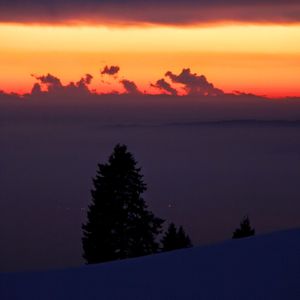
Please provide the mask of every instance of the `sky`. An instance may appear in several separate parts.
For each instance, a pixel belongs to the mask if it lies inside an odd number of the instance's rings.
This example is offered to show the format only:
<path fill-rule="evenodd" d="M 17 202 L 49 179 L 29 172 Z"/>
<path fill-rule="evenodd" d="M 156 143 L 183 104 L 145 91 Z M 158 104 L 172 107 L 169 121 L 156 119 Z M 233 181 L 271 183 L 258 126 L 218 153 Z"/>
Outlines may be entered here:
<path fill-rule="evenodd" d="M 275 98 L 300 95 L 299 85 L 300 65 L 300 1 L 240 1 L 236 0 L 224 1 L 218 0 L 184 1 L 154 1 L 148 2 L 133 0 L 125 1 L 98 1 L 94 0 L 52 1 L 51 2 L 31 0 L 25 2 L 13 0 L 0 2 L 0 65 L 2 71 L 0 75 L 0 90 L 22 94 L 30 92 L 36 81 L 36 77 L 50 74 L 60 79 L 64 85 L 80 80 L 86 73 L 94 76 L 88 88 L 98 93 L 127 92 L 123 82 L 132 81 L 141 93 L 173 93 L 172 88 L 177 90 L 179 95 L 188 93 L 180 83 L 173 82 L 165 73 L 180 74 L 183 69 L 190 69 L 193 74 L 203 75 L 216 87 L 227 93 L 238 92 L 257 94 Z M 119 71 L 114 74 L 101 73 L 106 66 L 119 66 Z M 166 81 L 171 90 L 161 89 L 161 83 L 165 86 Z"/>
<path fill-rule="evenodd" d="M 252 0 L 200 0 L 108 1 L 90 0 L 42 1 L 0 0 L 0 241 L 6 241 L 0 248 L 0 272 L 74 266 L 82 264 L 81 225 L 86 219 L 86 209 L 90 202 L 90 190 L 97 163 L 104 163 L 117 143 L 124 143 L 137 159 L 149 188 L 144 197 L 156 215 L 184 227 L 197 246 L 230 238 L 232 232 L 245 214 L 249 214 L 258 233 L 299 226 L 300 127 L 300 1 Z"/>

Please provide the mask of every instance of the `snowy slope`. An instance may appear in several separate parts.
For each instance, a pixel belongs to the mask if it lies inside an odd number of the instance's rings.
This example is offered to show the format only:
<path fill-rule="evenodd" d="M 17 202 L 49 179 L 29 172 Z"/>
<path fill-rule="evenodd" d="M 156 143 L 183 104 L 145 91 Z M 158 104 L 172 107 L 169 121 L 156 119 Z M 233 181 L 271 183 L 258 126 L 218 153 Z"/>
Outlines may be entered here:
<path fill-rule="evenodd" d="M 0 274 L 0 300 L 17 299 L 39 299 L 43 300 L 76 299 L 216 299 L 282 299 L 293 300 L 300 299 L 300 229 L 296 229 L 239 240 L 231 240 L 218 245 L 175 251 L 141 258 L 64 270 L 33 273 L 14 273 Z"/>

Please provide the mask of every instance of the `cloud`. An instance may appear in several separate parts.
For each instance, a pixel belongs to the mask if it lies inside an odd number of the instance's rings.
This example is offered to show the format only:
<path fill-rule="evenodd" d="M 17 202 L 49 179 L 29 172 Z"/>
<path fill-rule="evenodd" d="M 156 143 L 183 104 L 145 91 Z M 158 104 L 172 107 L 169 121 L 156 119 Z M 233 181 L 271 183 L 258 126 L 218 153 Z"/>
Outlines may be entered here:
<path fill-rule="evenodd" d="M 100 71 L 102 75 L 106 75 L 104 74 L 111 75 L 115 75 L 119 72 L 120 68 L 119 66 L 105 66 L 102 71 Z"/>
<path fill-rule="evenodd" d="M 82 92 L 88 93 L 90 92 L 88 88 L 88 86 L 91 82 L 93 78 L 93 76 L 89 74 L 86 74 L 85 77 L 81 78 L 75 85 L 75 88 L 78 88 L 76 89 Z M 69 85 L 70 87 L 70 83 L 67 87 L 67 89 Z"/>
<path fill-rule="evenodd" d="M 60 79 L 48 73 L 47 75 L 38 76 L 36 75 L 31 75 L 39 81 L 38 83 L 35 83 L 31 91 L 31 95 L 39 95 L 43 93 L 56 94 L 81 95 L 84 94 L 89 94 L 91 93 L 88 87 L 92 80 L 94 76 L 87 74 L 75 83 L 71 82 L 66 85 L 62 84 Z M 42 91 L 45 90 L 45 92 Z"/>
<path fill-rule="evenodd" d="M 300 22 L 300 4 L 299 0 L 206 0 L 188 0 L 184 1 L 174 0 L 154 0 L 150 1 L 130 0 L 125 1 L 117 0 L 54 0 L 50 1 L 42 0 L 29 0 L 25 1 L 15 0 L 2 0 L 0 3 L 0 22 L 41 23 L 96 23 L 101 24 L 105 23 L 122 24 L 134 24 L 138 23 L 147 24 L 190 24 L 201 23 L 222 22 L 226 21 L 233 22 L 239 22 L 280 23 L 285 22 L 289 23 Z"/>
<path fill-rule="evenodd" d="M 224 93 L 221 89 L 215 88 L 213 84 L 208 82 L 205 76 L 203 75 L 197 75 L 197 73 L 191 73 L 190 69 L 188 67 L 187 69 L 183 69 L 181 73 L 177 75 L 169 71 L 165 74 L 165 76 L 170 78 L 170 80 L 174 83 L 179 83 L 184 85 L 184 88 L 188 95 L 194 95 L 215 96 L 224 94 Z"/>
<path fill-rule="evenodd" d="M 48 73 L 47 75 L 38 76 L 36 75 L 31 75 L 35 78 L 40 81 L 41 84 L 46 86 L 47 91 L 50 92 L 57 92 L 62 90 L 63 88 L 63 86 L 59 78 L 56 77 Z M 34 92 L 38 92 L 40 87 L 40 91 L 41 89 L 41 85 L 35 85 L 33 89 L 34 89 Z"/>
<path fill-rule="evenodd" d="M 32 88 L 31 93 L 33 95 L 40 95 L 42 93 L 42 89 L 40 84 L 39 83 L 35 83 Z"/>
<path fill-rule="evenodd" d="M 60 79 L 48 73 L 47 75 L 38 76 L 36 75 L 31 75 L 35 78 L 38 79 L 41 83 L 46 84 L 50 86 L 62 86 Z"/>
<path fill-rule="evenodd" d="M 126 92 L 126 93 L 130 94 L 134 94 L 137 95 L 142 93 L 138 90 L 138 89 L 135 83 L 132 81 L 125 79 L 121 80 L 120 82 L 123 86 Z"/>
<path fill-rule="evenodd" d="M 84 78 L 81 79 L 81 82 L 83 79 L 83 82 L 87 85 L 89 85 L 91 82 L 93 78 L 94 77 L 90 74 L 86 74 Z"/>
<path fill-rule="evenodd" d="M 169 83 L 164 80 L 166 79 L 158 79 L 155 84 L 151 84 L 151 86 L 174 96 L 176 96 L 178 94 L 177 90 L 172 87 Z"/>

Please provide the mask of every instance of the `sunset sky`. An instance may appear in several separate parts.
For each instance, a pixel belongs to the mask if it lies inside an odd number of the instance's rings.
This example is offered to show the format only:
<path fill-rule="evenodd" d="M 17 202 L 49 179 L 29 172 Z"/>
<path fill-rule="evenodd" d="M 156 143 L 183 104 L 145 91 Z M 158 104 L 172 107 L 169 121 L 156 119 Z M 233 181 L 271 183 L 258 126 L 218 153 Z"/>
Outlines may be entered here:
<path fill-rule="evenodd" d="M 0 271 L 17 271 L 78 266 L 82 264 L 82 224 L 86 219 L 92 185 L 98 163 L 105 163 L 116 144 L 125 144 L 136 159 L 148 186 L 145 199 L 155 215 L 184 228 L 190 234 L 194 245 L 202 245 L 231 238 L 233 232 L 243 216 L 249 215 L 258 233 L 300 226 L 300 188 L 300 0 L 43 0 L 0 0 L 0 241 L 6 241 L 1 245 Z"/>
<path fill-rule="evenodd" d="M 41 76 L 49 73 L 59 78 L 63 84 L 77 81 L 87 73 L 92 75 L 93 79 L 89 88 L 101 93 L 108 93 L 113 91 L 124 92 L 121 80 L 133 81 L 141 92 L 154 93 L 162 92 L 154 86 L 157 80 L 162 79 L 178 89 L 179 94 L 185 93 L 181 85 L 170 81 L 164 74 L 168 71 L 178 75 L 185 68 L 190 68 L 192 73 L 202 74 L 216 87 L 226 92 L 238 91 L 273 97 L 300 96 L 300 1 L 237 1 L 205 0 L 197 1 L 189 0 L 182 3 L 178 1 L 152 1 L 146 4 L 141 1 L 97 1 L 93 0 L 53 1 L 49 3 L 45 1 L 30 0 L 25 2 L 14 0 L 0 2 L 0 90 L 7 92 L 28 93 L 37 79 L 32 75 Z M 120 68 L 119 72 L 113 76 L 106 74 L 99 74 L 104 67 L 113 65 Z"/>

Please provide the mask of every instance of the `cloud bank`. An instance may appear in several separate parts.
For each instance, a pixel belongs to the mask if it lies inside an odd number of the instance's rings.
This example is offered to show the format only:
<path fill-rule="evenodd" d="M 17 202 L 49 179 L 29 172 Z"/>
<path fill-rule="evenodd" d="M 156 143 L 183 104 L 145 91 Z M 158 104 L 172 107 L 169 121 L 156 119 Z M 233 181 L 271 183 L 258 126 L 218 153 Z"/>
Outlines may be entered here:
<path fill-rule="evenodd" d="M 126 1 L 116 0 L 67 0 L 63 1 L 55 0 L 51 1 L 35 0 L 29 0 L 25 1 L 17 0 L 2 0 L 0 3 L 0 22 L 39 23 L 94 23 L 101 24 L 105 23 L 122 24 L 134 24 L 138 23 L 149 24 L 187 24 L 221 22 L 243 22 L 266 23 L 289 23 L 300 22 L 300 2 L 297 0 L 260 0 L 226 0 L 188 0 L 183 2 L 178 0 L 165 0 L 161 1 L 155 0 L 148 2 L 137 0 L 130 0 Z"/>
<path fill-rule="evenodd" d="M 225 94 L 222 90 L 216 87 L 206 79 L 205 75 L 199 75 L 196 73 L 192 73 L 189 68 L 185 68 L 177 75 L 170 71 L 165 72 L 165 77 L 158 80 L 153 84 L 148 85 L 157 90 L 159 94 L 165 94 L 175 96 L 182 95 L 172 84 L 181 84 L 183 87 L 184 95 L 199 96 L 219 96 Z M 31 92 L 32 95 L 38 95 L 43 93 L 54 94 L 78 95 L 95 94 L 97 92 L 90 90 L 89 86 L 93 80 L 93 76 L 91 74 L 87 74 L 78 81 L 76 82 L 71 82 L 65 85 L 64 86 L 59 78 L 51 74 L 46 75 L 31 75 L 38 81 L 33 86 Z M 138 95 L 143 94 L 134 81 L 124 78 L 118 81 L 117 75 L 121 67 L 117 66 L 105 66 L 99 74 L 111 76 L 113 81 L 107 82 L 110 84 L 113 82 L 121 84 L 125 94 Z M 112 91 L 111 94 L 119 93 L 120 92 Z M 144 94 L 150 94 L 145 91 Z M 102 79 L 100 82 L 105 83 Z"/>
<path fill-rule="evenodd" d="M 213 83 L 209 82 L 206 76 L 193 73 L 190 68 L 183 68 L 179 74 L 176 74 L 171 71 L 167 71 L 164 78 L 161 78 L 150 84 L 142 91 L 138 85 L 133 81 L 127 78 L 122 77 L 120 80 L 116 75 L 119 71 L 120 67 L 116 66 L 106 67 L 100 73 L 108 73 L 109 81 L 103 81 L 98 73 L 98 80 L 92 75 L 87 73 L 77 81 L 73 81 L 63 84 L 60 78 L 52 74 L 40 75 L 32 74 L 30 75 L 38 81 L 34 83 L 30 92 L 26 94 L 8 93 L 0 89 L 0 95 L 12 96 L 18 98 L 33 96 L 48 95 L 74 97 L 80 97 L 88 95 L 93 95 L 97 96 L 106 95 L 120 95 L 124 94 L 137 95 L 161 95 L 181 97 L 186 96 L 209 98 L 215 98 L 219 96 L 252 97 L 263 99 L 272 99 L 264 95 L 253 94 L 235 90 L 225 93 L 222 89 L 215 87 Z M 280 99 L 289 99 L 287 100 L 299 99 L 298 95 L 293 97 L 280 97 Z M 112 86 L 111 90 L 107 90 L 107 84 Z M 93 87 L 90 85 L 94 81 Z M 104 89 L 101 91 L 101 86 Z"/>

